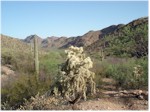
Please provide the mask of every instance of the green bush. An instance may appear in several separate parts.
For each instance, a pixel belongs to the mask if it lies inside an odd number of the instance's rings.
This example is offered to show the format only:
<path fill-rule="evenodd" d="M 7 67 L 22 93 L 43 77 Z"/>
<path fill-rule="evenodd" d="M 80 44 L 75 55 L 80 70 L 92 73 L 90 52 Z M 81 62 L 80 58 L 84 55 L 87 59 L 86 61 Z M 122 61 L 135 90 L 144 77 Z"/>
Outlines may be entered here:
<path fill-rule="evenodd" d="M 2 59 L 2 65 L 6 65 L 7 64 L 12 65 L 14 70 L 17 71 L 19 71 L 25 73 L 33 73 L 34 71 L 34 62 L 33 55 L 29 52 L 19 52 L 14 49 L 7 49 L 3 48 L 2 51 L 2 55 L 1 53 Z"/>
<path fill-rule="evenodd" d="M 145 87 L 145 90 L 148 86 L 148 57 L 146 57 L 148 56 L 144 57 L 140 59 L 136 60 L 138 61 L 135 63 L 139 65 L 142 66 L 143 70 L 143 74 L 141 78 L 141 81 L 139 85 L 140 86 L 144 85 L 142 86 Z"/>
<path fill-rule="evenodd" d="M 43 75 L 50 76 L 53 82 L 55 80 L 53 79 L 57 77 L 56 76 L 58 73 L 59 66 L 63 61 L 64 60 L 62 56 L 63 55 L 61 51 L 49 51 L 48 54 L 45 55 L 41 57 L 40 57 L 39 61 L 40 59 L 40 71 L 41 75 Z"/>
<path fill-rule="evenodd" d="M 128 61 L 121 64 L 119 64 L 109 65 L 107 70 L 106 73 L 108 75 L 114 79 L 116 80 L 118 88 L 119 87 L 121 87 L 127 89 L 139 89 L 139 88 L 143 89 L 147 87 L 148 85 L 148 64 L 147 66 L 148 60 L 146 59 L 129 59 Z M 141 76 L 137 79 L 135 77 L 133 71 L 134 71 L 134 67 L 138 66 L 136 65 L 140 65 L 143 69 L 143 75 Z"/>
<path fill-rule="evenodd" d="M 38 93 L 43 94 L 50 89 L 51 82 L 48 77 L 47 79 L 43 81 L 39 80 L 39 82 L 37 82 L 36 77 L 34 74 L 26 75 L 28 74 L 21 74 L 18 78 L 10 87 L 6 87 L 2 88 L 1 93 L 1 100 L 3 105 L 6 101 L 7 103 L 7 109 L 15 109 L 19 107 L 21 105 L 22 105 L 25 100 L 23 99 L 27 99 L 27 100 L 32 97 L 30 96 L 34 96 Z M 6 107 L 4 106 L 0 107 L 3 109 Z"/>
<path fill-rule="evenodd" d="M 148 85 L 148 58 L 147 56 L 139 58 L 128 58 L 128 56 L 122 57 L 123 58 L 113 57 L 105 57 L 107 58 L 101 61 L 99 57 L 97 55 L 93 55 L 92 57 L 94 64 L 94 66 L 92 70 L 96 75 L 95 81 L 97 86 L 100 87 L 102 84 L 102 78 L 112 78 L 116 81 L 116 85 L 117 87 L 121 87 L 125 89 L 147 89 Z M 142 67 L 143 71 L 143 75 L 137 79 L 135 77 L 133 71 L 134 71 L 134 67 L 138 66 L 136 65 L 140 65 Z"/>
<path fill-rule="evenodd" d="M 109 47 L 106 48 L 106 53 L 107 51 L 110 55 L 114 55 L 120 57 L 135 57 L 140 58 L 144 56 L 147 56 L 148 54 L 148 24 L 146 23 L 142 24 L 141 24 L 137 27 L 132 27 L 129 25 L 126 26 L 121 29 L 120 30 L 120 31 L 113 35 L 114 34 L 107 35 L 105 40 L 107 40 L 108 38 L 109 43 Z"/>

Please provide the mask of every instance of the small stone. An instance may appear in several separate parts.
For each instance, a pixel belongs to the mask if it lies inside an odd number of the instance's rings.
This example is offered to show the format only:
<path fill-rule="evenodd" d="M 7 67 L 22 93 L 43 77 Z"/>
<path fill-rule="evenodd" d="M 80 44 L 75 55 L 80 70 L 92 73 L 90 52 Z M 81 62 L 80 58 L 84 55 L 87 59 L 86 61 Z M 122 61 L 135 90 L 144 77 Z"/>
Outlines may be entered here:
<path fill-rule="evenodd" d="M 114 95 L 114 96 L 118 97 L 120 95 L 118 94 Z"/>
<path fill-rule="evenodd" d="M 123 96 L 123 93 L 119 93 L 120 96 Z"/>
<path fill-rule="evenodd" d="M 148 102 L 145 102 L 144 105 L 148 105 Z"/>
<path fill-rule="evenodd" d="M 141 94 L 140 96 L 139 94 L 138 99 L 143 100 L 144 98 Z"/>
<path fill-rule="evenodd" d="M 144 91 L 140 90 L 136 93 L 140 95 L 142 94 L 140 93 L 144 93 L 142 92 Z"/>
<path fill-rule="evenodd" d="M 96 99 L 99 101 L 100 101 L 100 98 Z"/>

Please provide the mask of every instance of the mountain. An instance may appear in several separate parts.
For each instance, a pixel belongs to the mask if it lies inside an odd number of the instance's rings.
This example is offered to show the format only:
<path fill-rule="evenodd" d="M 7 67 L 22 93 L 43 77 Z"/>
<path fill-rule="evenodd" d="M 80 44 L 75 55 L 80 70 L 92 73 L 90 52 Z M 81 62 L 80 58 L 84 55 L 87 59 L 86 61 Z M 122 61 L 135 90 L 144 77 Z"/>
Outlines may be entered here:
<path fill-rule="evenodd" d="M 73 37 L 59 37 L 51 36 L 53 37 L 48 37 L 45 39 L 43 39 L 36 35 L 32 35 L 27 37 L 24 41 L 25 42 L 29 43 L 33 42 L 34 37 L 38 38 L 39 44 L 44 48 L 66 48 L 72 45 L 75 46 L 81 47 L 80 46 L 86 47 L 97 41 L 105 35 L 107 35 L 107 34 L 112 32 L 121 26 L 122 25 L 113 25 L 111 26 L 110 26 L 101 30 L 95 31 L 90 31 L 81 36 Z"/>
<path fill-rule="evenodd" d="M 42 47 L 47 48 L 48 47 L 52 47 L 55 40 L 59 38 L 60 37 L 51 36 L 53 37 L 48 37 L 45 39 L 43 39 L 41 43 L 42 43 Z"/>
<path fill-rule="evenodd" d="M 27 39 L 22 40 L 27 43 L 31 43 L 35 37 L 38 38 L 39 45 L 43 48 L 49 48 L 47 49 L 54 48 L 64 49 L 67 48 L 72 45 L 74 46 L 78 46 L 78 47 L 82 46 L 86 49 L 85 50 L 91 53 L 98 52 L 104 50 L 106 55 L 123 55 L 134 56 L 139 57 L 144 56 L 148 54 L 148 17 L 143 17 L 145 18 L 141 18 L 134 20 L 127 24 L 124 24 L 112 25 L 103 29 L 95 31 L 90 31 L 81 36 L 73 37 L 54 37 L 56 36 L 49 37 L 45 38 L 47 39 L 42 39 L 42 38 L 36 35 L 31 35 L 26 38 Z"/>
<path fill-rule="evenodd" d="M 101 30 L 95 31 L 90 31 L 83 35 L 82 36 L 74 37 L 74 39 L 65 45 L 61 47 L 63 48 L 66 48 L 70 46 L 71 45 L 80 47 L 81 46 L 86 47 L 97 41 L 105 35 L 112 32 L 119 27 L 121 26 L 119 25 L 113 25 L 111 26 L 110 26 Z"/>
<path fill-rule="evenodd" d="M 19 60 L 17 59 L 21 57 L 22 60 L 26 60 L 25 59 L 25 58 L 29 58 L 25 56 L 30 53 L 31 49 L 30 51 L 30 46 L 26 43 L 23 42 L 19 39 L 12 37 L 1 34 L 1 64 L 4 65 L 10 65 L 14 67 L 16 65 L 15 61 L 16 62 Z M 22 62 L 24 61 L 20 61 Z"/>
<path fill-rule="evenodd" d="M 31 35 L 25 38 L 23 41 L 27 43 L 33 43 L 34 42 L 34 38 L 38 38 L 37 39 L 40 46 L 41 44 L 43 40 L 43 39 L 35 34 L 36 35 Z"/>
<path fill-rule="evenodd" d="M 72 38 L 63 37 L 59 37 L 61 38 L 56 39 L 53 44 L 53 47 L 62 48 L 60 47 L 64 46 L 74 40 L 74 38 L 70 37 Z"/>
<path fill-rule="evenodd" d="M 131 56 L 139 57 L 146 56 L 148 53 L 148 17 L 143 17 L 145 18 L 140 18 L 129 23 L 125 25 L 120 25 L 122 26 L 116 29 L 112 32 L 104 36 L 104 38 L 100 39 L 97 41 L 93 43 L 89 46 L 86 47 L 86 50 L 89 52 L 98 52 L 102 50 L 105 51 L 105 54 L 108 55 L 127 56 L 125 55 L 133 57 Z"/>
<path fill-rule="evenodd" d="M 87 46 L 96 41 L 99 39 L 100 31 L 90 31 L 88 32 L 82 36 L 77 37 L 74 41 L 73 44 L 75 46 L 79 46 L 77 47 L 83 46 Z"/>
<path fill-rule="evenodd" d="M 19 39 L 12 37 L 1 34 L 1 47 L 3 52 L 5 49 L 9 49 L 10 52 L 10 50 L 14 50 L 18 51 L 16 50 L 23 51 L 25 50 L 23 49 L 28 49 L 29 51 L 30 47 L 29 45 L 28 47 L 28 44 L 23 42 Z"/>

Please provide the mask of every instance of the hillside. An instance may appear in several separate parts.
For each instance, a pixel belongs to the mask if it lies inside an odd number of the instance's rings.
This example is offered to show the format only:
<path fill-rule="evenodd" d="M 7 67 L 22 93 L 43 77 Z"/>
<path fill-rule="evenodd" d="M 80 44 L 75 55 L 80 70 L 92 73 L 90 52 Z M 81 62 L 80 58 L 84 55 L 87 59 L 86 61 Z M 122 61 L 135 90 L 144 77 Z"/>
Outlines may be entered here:
<path fill-rule="evenodd" d="M 49 37 L 45 38 L 47 39 L 42 39 L 42 38 L 36 35 L 32 35 L 23 40 L 28 43 L 33 42 L 33 38 L 36 37 L 38 38 L 39 44 L 42 48 L 60 48 L 62 49 L 67 48 L 72 45 L 75 46 L 79 46 L 77 47 L 83 46 L 89 53 L 94 52 L 101 51 L 103 48 L 103 52 L 105 49 L 105 54 L 108 55 L 117 55 L 124 54 L 124 55 L 140 57 L 144 55 L 147 55 L 148 50 L 147 45 L 148 47 L 148 34 L 147 36 L 148 30 L 148 17 L 144 17 L 146 18 L 140 18 L 129 23 L 125 25 L 124 24 L 112 25 L 103 29 L 96 31 L 90 31 L 81 36 L 73 37 L 54 37 L 56 36 Z M 117 52 L 121 52 L 119 54 L 115 53 Z M 141 51 L 142 53 L 142 54 L 140 53 Z"/>
<path fill-rule="evenodd" d="M 20 54 L 25 55 L 30 53 L 31 48 L 28 44 L 23 42 L 20 40 L 16 38 L 4 35 L 1 34 L 1 54 L 2 60 L 1 58 L 2 65 L 5 64 L 10 64 L 10 61 L 14 59 L 14 58 L 18 58 L 16 57 L 20 55 Z M 15 64 L 14 62 L 13 64 Z"/>
<path fill-rule="evenodd" d="M 129 23 L 120 27 L 109 34 L 104 36 L 104 38 L 102 38 L 92 44 L 85 49 L 89 52 L 97 52 L 102 50 L 106 52 L 104 53 L 107 55 L 116 55 L 132 56 L 140 57 L 145 56 L 148 54 L 148 18 L 146 17 L 144 18 L 140 18 Z"/>
<path fill-rule="evenodd" d="M 53 37 L 48 37 L 45 39 L 43 39 L 41 43 L 42 43 L 42 47 L 47 48 L 48 47 L 52 47 L 54 45 L 52 45 L 55 40 L 59 38 L 60 37 L 56 37 L 52 36 Z"/>
<path fill-rule="evenodd" d="M 115 25 L 111 25 L 113 26 L 110 26 L 101 30 L 95 31 L 90 31 L 85 34 L 82 36 L 75 37 L 77 38 L 71 42 L 71 45 L 81 47 L 81 46 L 86 47 L 97 41 L 105 35 L 107 35 L 107 34 L 112 32 L 119 27 Z M 69 44 L 67 44 L 61 48 L 66 48 L 70 46 L 70 42 Z"/>
<path fill-rule="evenodd" d="M 80 46 L 86 47 L 92 44 L 97 41 L 101 38 L 103 38 L 103 36 L 108 34 L 121 27 L 123 25 L 113 25 L 111 26 L 110 26 L 101 30 L 95 31 L 90 31 L 81 36 L 73 37 L 54 37 L 56 36 L 49 37 L 45 38 L 47 39 L 42 39 L 42 38 L 36 35 L 32 35 L 28 36 L 25 40 L 24 38 L 24 42 L 30 43 L 33 42 L 33 38 L 36 37 L 38 38 L 39 44 L 42 46 L 40 47 L 47 48 L 67 48 L 72 45 L 75 46 L 81 47 Z"/>
<path fill-rule="evenodd" d="M 16 49 L 22 51 L 24 49 L 29 49 L 30 48 L 27 43 L 25 43 L 16 38 L 8 36 L 1 34 L 1 45 L 2 51 L 5 49 L 11 49 L 9 50 L 14 49 Z"/>
<path fill-rule="evenodd" d="M 60 47 L 64 46 L 70 42 L 74 40 L 74 38 L 61 37 L 57 37 L 56 39 L 51 42 L 48 42 L 45 47 L 46 48 L 62 48 Z M 49 40 L 51 38 L 50 36 Z M 43 41 L 42 44 L 43 46 Z"/>
<path fill-rule="evenodd" d="M 1 35 L 1 61 L 2 66 L 10 68 L 12 70 L 19 72 L 19 69 L 24 70 L 25 66 L 24 64 L 29 67 L 26 71 L 30 71 L 33 67 L 31 67 L 33 63 L 32 64 L 33 56 L 32 50 L 30 45 L 27 44 L 29 43 L 25 43 L 20 40 L 19 39 L 4 35 Z M 5 74 L 7 74 L 6 72 Z"/>
<path fill-rule="evenodd" d="M 36 35 L 31 35 L 27 37 L 23 40 L 23 41 L 27 43 L 33 43 L 35 37 L 36 39 L 37 37 L 39 45 L 41 45 L 41 44 L 43 40 L 42 38 Z"/>

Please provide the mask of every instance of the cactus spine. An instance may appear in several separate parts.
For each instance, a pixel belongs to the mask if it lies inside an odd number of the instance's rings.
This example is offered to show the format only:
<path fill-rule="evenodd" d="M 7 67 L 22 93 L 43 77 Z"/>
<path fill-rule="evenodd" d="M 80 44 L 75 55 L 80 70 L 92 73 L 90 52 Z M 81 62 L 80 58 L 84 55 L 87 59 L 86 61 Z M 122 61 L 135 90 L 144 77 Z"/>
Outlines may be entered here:
<path fill-rule="evenodd" d="M 39 79 L 38 74 L 39 76 L 39 66 L 38 53 L 38 41 L 36 37 L 34 39 L 34 60 L 35 66 L 35 70 L 37 77 L 37 79 Z"/>

